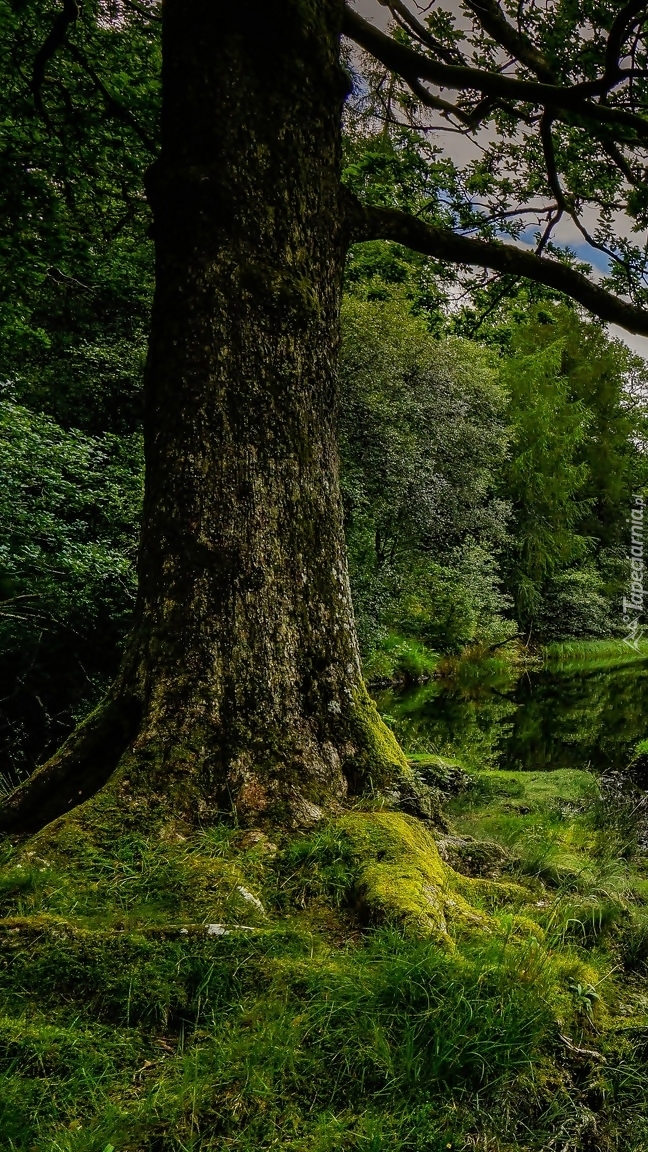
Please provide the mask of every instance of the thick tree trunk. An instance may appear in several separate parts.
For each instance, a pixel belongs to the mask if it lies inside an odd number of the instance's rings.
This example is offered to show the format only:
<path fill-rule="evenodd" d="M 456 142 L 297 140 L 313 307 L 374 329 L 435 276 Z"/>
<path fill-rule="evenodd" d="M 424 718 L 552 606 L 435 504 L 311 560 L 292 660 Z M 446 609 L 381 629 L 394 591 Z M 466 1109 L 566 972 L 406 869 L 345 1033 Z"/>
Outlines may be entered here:
<path fill-rule="evenodd" d="M 115 711 L 125 700 L 129 719 L 122 725 L 121 764 L 108 786 L 164 793 L 177 811 L 196 816 L 234 806 L 242 817 L 307 822 L 324 806 L 372 781 L 379 786 L 404 767 L 401 753 L 370 704 L 361 678 L 344 549 L 336 441 L 338 312 L 345 247 L 338 175 L 341 106 L 348 82 L 338 57 L 342 12 L 339 0 L 251 0 L 230 4 L 207 0 L 164 0 L 163 149 L 147 183 L 153 211 L 157 277 L 146 388 L 146 488 L 135 630 L 119 680 L 111 695 L 112 721 L 94 718 L 56 757 L 58 781 L 51 796 L 45 781 L 56 776 L 52 761 L 5 806 L 4 825 L 39 822 L 96 790 L 115 766 L 115 754 L 105 755 L 91 782 L 90 762 L 109 745 Z M 63 786 L 66 763 L 74 765 Z"/>

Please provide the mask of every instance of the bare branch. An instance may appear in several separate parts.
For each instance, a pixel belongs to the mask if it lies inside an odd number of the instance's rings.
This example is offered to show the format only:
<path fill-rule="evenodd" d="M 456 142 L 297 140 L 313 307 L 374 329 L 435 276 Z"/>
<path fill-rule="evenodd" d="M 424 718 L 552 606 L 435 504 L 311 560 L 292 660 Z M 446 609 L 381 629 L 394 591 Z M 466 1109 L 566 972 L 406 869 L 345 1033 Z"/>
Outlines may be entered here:
<path fill-rule="evenodd" d="M 447 228 L 431 225 L 400 210 L 363 205 L 347 191 L 345 195 L 347 206 L 348 234 L 351 243 L 380 239 L 394 241 L 412 250 L 439 260 L 491 269 L 512 276 L 522 277 L 545 285 L 574 299 L 594 315 L 607 322 L 617 324 L 629 331 L 648 336 L 648 311 L 620 299 L 566 264 L 502 242 L 477 240 L 460 235 Z"/>

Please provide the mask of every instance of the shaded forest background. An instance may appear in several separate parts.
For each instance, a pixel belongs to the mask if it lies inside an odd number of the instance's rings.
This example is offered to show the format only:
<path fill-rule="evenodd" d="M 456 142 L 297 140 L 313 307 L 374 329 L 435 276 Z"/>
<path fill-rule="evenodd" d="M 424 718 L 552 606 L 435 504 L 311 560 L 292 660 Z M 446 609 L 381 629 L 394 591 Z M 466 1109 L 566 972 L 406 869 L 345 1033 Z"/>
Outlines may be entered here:
<path fill-rule="evenodd" d="M 340 443 L 346 523 L 355 611 L 368 679 L 426 676 L 439 653 L 456 653 L 469 646 L 618 635 L 622 594 L 628 579 L 628 511 L 633 493 L 648 485 L 645 451 L 648 375 L 645 363 L 571 305 L 545 290 L 501 277 L 465 293 L 457 273 L 391 244 L 376 242 L 357 246 L 349 260 L 343 318 Z M 153 249 L 142 175 L 156 153 L 159 47 L 156 24 L 103 17 L 75 42 L 46 79 L 47 109 L 37 110 L 26 78 L 42 37 L 42 11 L 1 2 L 0 182 L 3 197 L 0 251 L 0 747 L 11 784 L 33 769 L 98 701 L 115 672 L 134 602 L 138 522 L 142 495 L 141 392 L 153 282 Z M 460 201 L 455 171 L 400 126 L 385 126 L 352 104 L 345 144 L 345 182 L 366 201 L 416 210 L 436 202 L 440 218 Z M 484 178 L 475 166 L 472 190 Z"/>

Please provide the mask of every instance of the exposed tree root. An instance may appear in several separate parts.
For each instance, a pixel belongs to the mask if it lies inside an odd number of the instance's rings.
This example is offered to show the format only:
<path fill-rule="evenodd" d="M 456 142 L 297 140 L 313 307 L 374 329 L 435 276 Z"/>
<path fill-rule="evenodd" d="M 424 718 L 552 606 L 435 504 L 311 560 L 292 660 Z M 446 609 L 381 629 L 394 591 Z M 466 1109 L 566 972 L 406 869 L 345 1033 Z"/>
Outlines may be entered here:
<path fill-rule="evenodd" d="M 239 823 L 302 829 L 313 825 L 324 815 L 342 811 L 346 795 L 397 789 L 396 795 L 414 797 L 416 783 L 399 746 L 379 716 L 364 687 L 350 701 L 346 715 L 333 715 L 328 731 L 323 732 L 303 716 L 290 716 L 280 732 L 257 718 L 233 731 L 199 716 L 188 707 L 169 717 L 152 703 L 142 707 L 134 693 L 125 693 L 122 682 L 70 737 L 59 751 L 0 804 L 0 831 L 17 834 L 35 832 L 106 790 L 125 809 L 135 806 L 167 813 L 194 826 L 212 823 L 225 811 L 232 813 Z"/>
<path fill-rule="evenodd" d="M 380 812 L 354 812 L 342 817 L 338 825 L 350 842 L 359 868 L 358 898 L 367 918 L 382 921 L 395 921 L 414 935 L 431 937 L 453 947 L 452 936 L 458 932 L 497 934 L 498 926 L 484 905 L 494 908 L 500 905 L 519 906 L 529 902 L 530 891 L 515 883 L 504 880 L 486 880 L 462 875 L 443 862 L 434 839 L 422 822 L 400 812 L 384 811 Z M 541 936 L 539 927 L 522 914 L 514 917 L 513 930 L 524 936 Z"/>
<path fill-rule="evenodd" d="M 122 698 L 118 700 L 107 699 L 76 729 L 55 755 L 4 800 L 0 809 L 0 831 L 15 833 L 29 833 L 37 831 L 53 820 L 69 811 L 96 793 L 109 779 L 123 754 L 136 734 L 140 717 L 140 707 L 135 699 Z"/>

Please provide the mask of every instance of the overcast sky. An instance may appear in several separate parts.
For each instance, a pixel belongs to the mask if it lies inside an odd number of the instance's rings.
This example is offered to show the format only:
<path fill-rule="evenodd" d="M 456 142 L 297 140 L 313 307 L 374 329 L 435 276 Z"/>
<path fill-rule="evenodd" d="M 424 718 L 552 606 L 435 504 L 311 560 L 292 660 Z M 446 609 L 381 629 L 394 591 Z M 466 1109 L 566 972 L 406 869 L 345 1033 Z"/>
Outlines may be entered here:
<path fill-rule="evenodd" d="M 581 259 L 592 265 L 594 269 L 594 277 L 607 270 L 607 259 L 604 254 L 587 244 L 571 220 L 563 218 L 554 234 L 555 240 L 559 243 L 569 245 Z M 388 10 L 376 0 L 355 0 L 354 6 L 365 17 L 383 29 L 388 27 L 390 16 Z M 469 142 L 462 136 L 449 137 L 445 133 L 440 136 L 439 143 L 452 155 L 456 162 L 463 163 L 471 158 L 472 150 Z M 634 351 L 648 359 L 648 338 L 629 333 L 617 326 L 610 326 L 610 332 L 621 339 Z M 630 231 L 628 221 L 619 220 L 619 234 Z M 455 5 L 446 1 L 446 8 L 452 9 Z M 413 10 L 417 11 L 417 6 L 413 5 Z M 452 147 L 447 147 L 451 141 Z"/>

